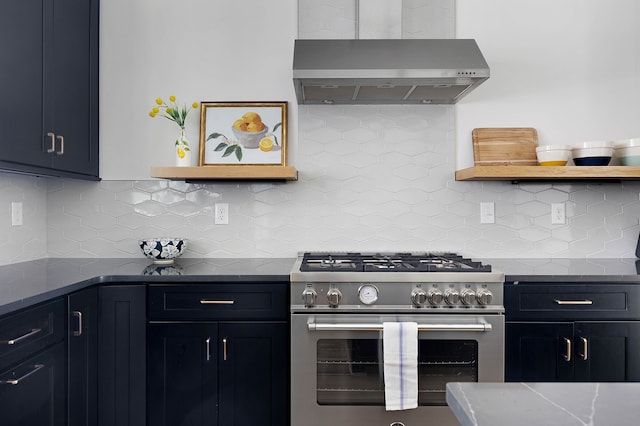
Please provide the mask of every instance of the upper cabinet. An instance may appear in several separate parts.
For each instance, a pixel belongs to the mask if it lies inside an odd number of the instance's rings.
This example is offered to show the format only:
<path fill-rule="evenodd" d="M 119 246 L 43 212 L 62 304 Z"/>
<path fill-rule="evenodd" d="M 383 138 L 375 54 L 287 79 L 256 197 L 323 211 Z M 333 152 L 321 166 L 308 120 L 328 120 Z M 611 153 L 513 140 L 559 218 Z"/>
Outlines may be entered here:
<path fill-rule="evenodd" d="M 72 177 L 93 180 L 99 180 L 98 111 L 98 94 L 99 0 L 14 0 L 2 3 L 0 17 L 0 64 L 3 74 L 0 84 L 2 98 L 0 109 L 0 169 L 39 175 Z"/>

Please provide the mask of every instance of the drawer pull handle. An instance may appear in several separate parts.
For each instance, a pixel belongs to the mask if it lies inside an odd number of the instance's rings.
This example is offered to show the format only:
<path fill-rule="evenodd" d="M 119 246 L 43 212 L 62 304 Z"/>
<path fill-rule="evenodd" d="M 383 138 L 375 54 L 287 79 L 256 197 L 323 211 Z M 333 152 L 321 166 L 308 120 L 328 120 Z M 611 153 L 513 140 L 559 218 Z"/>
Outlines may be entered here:
<path fill-rule="evenodd" d="M 81 336 L 82 334 L 83 327 L 82 320 L 82 313 L 79 311 L 73 311 L 72 314 L 74 317 L 78 319 L 78 328 L 71 333 L 75 337 Z"/>
<path fill-rule="evenodd" d="M 572 348 L 572 344 L 570 339 L 566 338 L 564 338 L 565 343 L 566 347 L 566 352 L 563 356 L 565 360 L 565 361 L 570 362 L 571 360 Z"/>
<path fill-rule="evenodd" d="M 22 376 L 16 379 L 6 380 L 0 380 L 0 384 L 18 385 L 21 381 L 25 379 L 38 371 L 44 367 L 44 365 L 42 364 L 35 364 L 33 369 L 26 373 Z"/>
<path fill-rule="evenodd" d="M 223 360 L 226 361 L 227 359 L 227 339 L 225 338 L 223 338 Z"/>
<path fill-rule="evenodd" d="M 206 348 L 206 360 L 209 361 L 211 360 L 211 352 L 210 347 L 211 339 L 210 337 L 205 340 Z"/>
<path fill-rule="evenodd" d="M 554 302 L 559 305 L 592 305 L 594 301 L 588 299 L 582 300 L 564 300 L 554 299 Z"/>
<path fill-rule="evenodd" d="M 0 343 L 4 343 L 8 345 L 13 345 L 18 343 L 21 341 L 41 332 L 43 330 L 39 328 L 34 328 L 29 332 L 19 337 L 12 339 L 4 341 L 0 341 Z"/>
<path fill-rule="evenodd" d="M 586 338 L 582 337 L 580 337 L 581 343 L 582 341 L 583 350 L 581 354 L 580 355 L 581 359 L 585 361 L 588 359 L 588 341 Z"/>
<path fill-rule="evenodd" d="M 60 140 L 60 150 L 58 151 L 56 151 L 56 155 L 63 155 L 64 153 L 64 137 L 62 136 L 56 136 L 56 139 Z"/>
<path fill-rule="evenodd" d="M 234 300 L 217 300 L 201 299 L 200 302 L 201 304 L 206 305 L 210 304 L 211 305 L 232 305 L 234 304 Z"/>

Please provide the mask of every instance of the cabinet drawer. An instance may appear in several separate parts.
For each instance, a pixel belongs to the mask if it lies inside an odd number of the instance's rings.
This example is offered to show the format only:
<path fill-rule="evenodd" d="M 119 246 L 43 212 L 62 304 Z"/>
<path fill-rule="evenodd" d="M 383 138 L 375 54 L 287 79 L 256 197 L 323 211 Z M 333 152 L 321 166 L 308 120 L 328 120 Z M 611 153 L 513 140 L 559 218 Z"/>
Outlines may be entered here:
<path fill-rule="evenodd" d="M 65 336 L 65 306 L 63 298 L 7 316 L 0 319 L 0 370 L 56 342 L 63 340 Z"/>
<path fill-rule="evenodd" d="M 598 284 L 564 284 L 550 283 L 530 284 L 506 284 L 505 289 L 505 307 L 507 320 L 518 319 L 569 319 L 573 320 L 588 319 L 640 319 L 640 285 Z"/>
<path fill-rule="evenodd" d="M 202 284 L 150 285 L 148 294 L 149 302 L 149 318 L 154 319 L 182 319 L 186 320 L 195 319 L 211 320 L 232 319 L 286 319 L 288 314 L 288 283 L 234 284 L 224 283 L 216 284 Z"/>

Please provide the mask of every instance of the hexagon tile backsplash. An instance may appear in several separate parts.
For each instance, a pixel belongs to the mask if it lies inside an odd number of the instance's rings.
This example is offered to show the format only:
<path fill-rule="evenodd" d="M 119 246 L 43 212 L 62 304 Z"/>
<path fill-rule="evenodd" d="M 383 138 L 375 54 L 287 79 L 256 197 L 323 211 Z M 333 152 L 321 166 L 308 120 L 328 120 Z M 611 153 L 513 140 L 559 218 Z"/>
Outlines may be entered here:
<path fill-rule="evenodd" d="M 5 207 L 0 210 L 0 255 L 3 264 L 42 257 L 142 257 L 137 241 L 140 237 L 177 236 L 191 240 L 185 257 L 292 257 L 303 250 L 415 251 L 419 250 L 454 251 L 477 258 L 542 257 L 633 257 L 639 230 L 640 204 L 640 182 L 589 184 L 558 183 L 458 182 L 454 180 L 454 106 L 355 106 L 341 107 L 299 106 L 299 133 L 296 143 L 296 158 L 290 159 L 300 172 L 298 182 L 230 183 L 200 184 L 160 180 L 87 182 L 68 179 L 45 179 L 0 173 L 0 199 Z M 24 200 L 25 226 L 10 227 L 10 201 Z M 214 204 L 229 203 L 229 225 L 214 225 Z M 480 206 L 484 202 L 495 203 L 495 224 L 480 224 Z M 566 205 L 566 224 L 551 224 L 551 206 L 554 202 Z"/>
<path fill-rule="evenodd" d="M 51 180 L 48 189 L 48 255 L 52 257 L 104 257 L 141 256 L 136 240 L 148 236 L 177 236 L 191 239 L 185 257 L 292 257 L 301 250 L 394 250 L 452 250 L 474 257 L 633 257 L 639 229 L 640 204 L 638 183 L 572 184 L 485 182 L 457 182 L 454 178 L 453 106 L 376 106 L 322 107 L 299 107 L 299 129 L 296 165 L 300 175 L 299 181 L 284 183 L 241 183 L 195 184 L 165 181 L 105 181 L 97 183 L 68 180 Z M 214 225 L 214 205 L 218 202 L 229 203 L 229 225 Z M 495 202 L 495 224 L 480 224 L 480 202 Z M 551 203 L 565 203 L 567 224 L 551 225 Z"/>

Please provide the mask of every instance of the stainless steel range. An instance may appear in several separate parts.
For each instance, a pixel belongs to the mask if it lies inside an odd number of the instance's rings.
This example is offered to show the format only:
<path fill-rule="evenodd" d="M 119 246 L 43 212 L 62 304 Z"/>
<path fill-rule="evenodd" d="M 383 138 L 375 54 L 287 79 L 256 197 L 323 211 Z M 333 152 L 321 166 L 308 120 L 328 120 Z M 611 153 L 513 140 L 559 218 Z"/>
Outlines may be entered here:
<path fill-rule="evenodd" d="M 445 384 L 452 381 L 488 382 L 503 381 L 504 361 L 504 319 L 503 292 L 504 274 L 486 265 L 452 253 L 312 253 L 300 253 L 291 273 L 292 426 L 425 426 L 430 425 L 445 426 L 458 424 L 445 402 Z M 390 322 L 410 322 L 418 324 L 418 407 L 410 410 L 385 411 L 385 398 L 382 324 Z"/>

